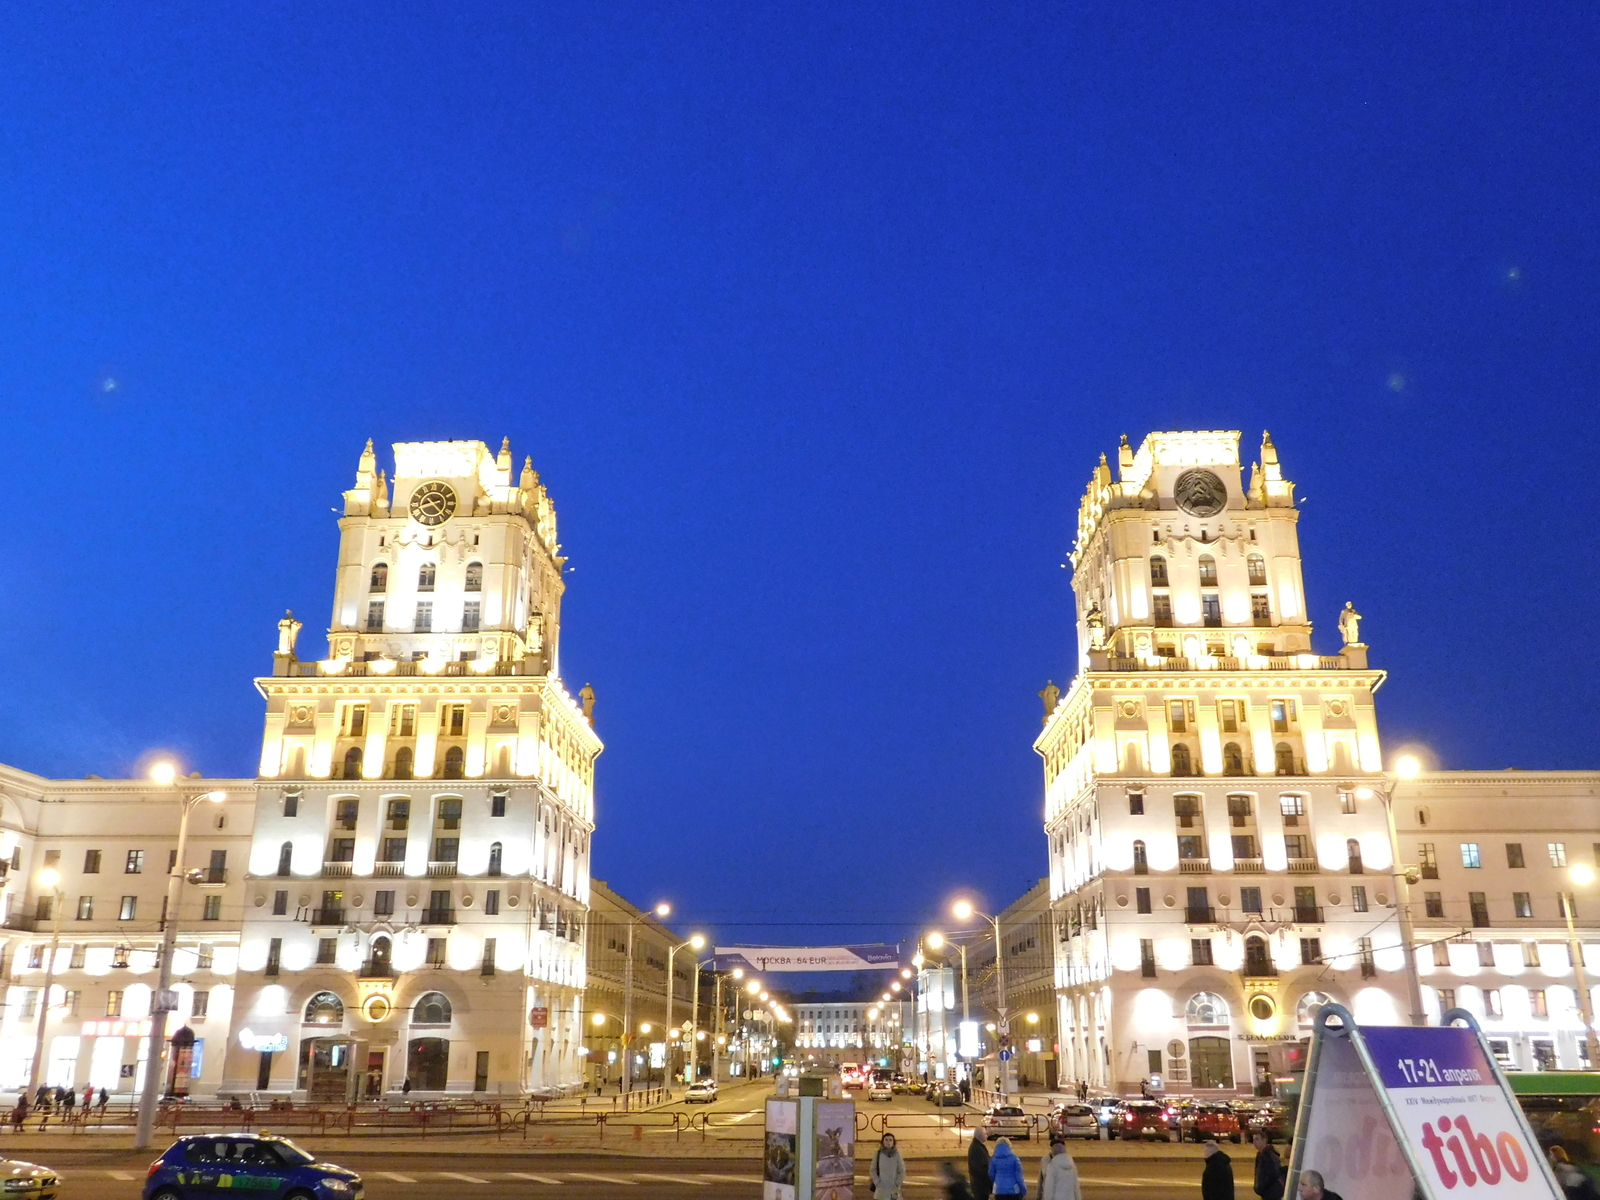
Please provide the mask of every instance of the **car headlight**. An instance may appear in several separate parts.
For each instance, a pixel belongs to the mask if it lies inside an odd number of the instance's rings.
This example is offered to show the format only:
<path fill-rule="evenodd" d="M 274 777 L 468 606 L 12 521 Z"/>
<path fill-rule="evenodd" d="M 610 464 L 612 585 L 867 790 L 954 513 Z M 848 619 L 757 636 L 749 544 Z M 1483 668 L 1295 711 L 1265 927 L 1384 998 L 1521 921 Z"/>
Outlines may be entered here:
<path fill-rule="evenodd" d="M 342 1179 L 334 1178 L 326 1178 L 322 1180 L 322 1185 L 326 1190 L 334 1192 L 349 1192 L 352 1186 L 349 1182 Z"/>
<path fill-rule="evenodd" d="M 41 1186 L 41 1181 L 33 1177 L 15 1177 L 4 1180 L 4 1188 L 8 1191 L 23 1191 L 35 1189 Z"/>

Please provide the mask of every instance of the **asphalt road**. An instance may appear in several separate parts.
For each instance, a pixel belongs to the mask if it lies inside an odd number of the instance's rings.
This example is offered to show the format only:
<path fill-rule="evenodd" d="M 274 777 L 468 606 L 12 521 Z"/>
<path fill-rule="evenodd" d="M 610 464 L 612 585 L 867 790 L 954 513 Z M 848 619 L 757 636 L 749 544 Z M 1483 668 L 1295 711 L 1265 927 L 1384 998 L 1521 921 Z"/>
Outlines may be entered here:
<path fill-rule="evenodd" d="M 362 1173 L 367 1200 L 427 1200 L 445 1196 L 467 1200 L 615 1200 L 619 1197 L 636 1200 L 756 1200 L 761 1194 L 756 1160 L 655 1160 L 614 1156 L 541 1155 L 465 1157 L 403 1153 L 341 1154 L 340 1162 Z M 131 1200 L 140 1194 L 150 1156 L 129 1151 L 75 1152 L 52 1155 L 49 1165 L 64 1172 L 63 1200 Z M 1085 1195 L 1093 1200 L 1156 1200 L 1198 1192 L 1198 1163 L 1098 1164 L 1084 1162 L 1081 1167 Z M 909 1164 L 908 1196 L 940 1197 L 935 1161 L 913 1159 Z M 864 1183 L 865 1169 L 857 1177 Z"/>

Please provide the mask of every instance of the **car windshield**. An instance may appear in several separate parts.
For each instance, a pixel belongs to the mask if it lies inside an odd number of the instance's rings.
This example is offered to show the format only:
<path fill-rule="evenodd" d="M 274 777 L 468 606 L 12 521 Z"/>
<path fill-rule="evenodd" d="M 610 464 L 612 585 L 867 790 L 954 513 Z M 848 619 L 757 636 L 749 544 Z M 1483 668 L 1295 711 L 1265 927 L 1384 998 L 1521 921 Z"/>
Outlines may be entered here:
<path fill-rule="evenodd" d="M 1094 1115 L 1092 1109 L 1087 1106 L 1072 1106 L 1067 1109 L 1068 1116 L 1090 1116 Z"/>
<path fill-rule="evenodd" d="M 275 1139 L 271 1142 L 263 1144 L 274 1149 L 289 1166 L 302 1166 L 315 1162 L 314 1156 L 299 1146 L 285 1139 Z"/>
<path fill-rule="evenodd" d="M 1019 1107 L 1013 1106 L 1002 1106 L 992 1110 L 995 1115 L 1002 1116 L 1025 1116 L 1024 1110 Z"/>

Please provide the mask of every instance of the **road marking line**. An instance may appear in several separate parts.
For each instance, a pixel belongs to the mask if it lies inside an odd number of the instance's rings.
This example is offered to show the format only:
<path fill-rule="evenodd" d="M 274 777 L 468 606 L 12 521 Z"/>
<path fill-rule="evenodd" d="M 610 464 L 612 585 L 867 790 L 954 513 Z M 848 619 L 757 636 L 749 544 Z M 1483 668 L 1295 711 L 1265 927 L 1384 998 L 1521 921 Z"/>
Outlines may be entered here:
<path fill-rule="evenodd" d="M 433 1172 L 437 1177 L 455 1179 L 465 1182 L 477 1184 L 487 1184 L 489 1181 L 483 1178 L 467 1174 L 455 1172 Z"/>
<path fill-rule="evenodd" d="M 548 1185 L 560 1185 L 562 1181 L 552 1176 L 518 1172 L 505 1172 L 509 1177 L 526 1180 Z"/>
<path fill-rule="evenodd" d="M 669 1174 L 634 1172 L 632 1177 L 637 1180 L 647 1180 L 677 1183 L 699 1183 L 702 1177 L 696 1174 L 683 1174 L 677 1175 Z"/>
<path fill-rule="evenodd" d="M 106 1173 L 112 1178 L 121 1181 L 133 1181 L 138 1178 L 134 1173 L 114 1170 L 108 1170 Z"/>
<path fill-rule="evenodd" d="M 638 1186 L 634 1181 L 615 1176 L 587 1173 L 571 1172 L 564 1172 L 568 1179 L 581 1179 L 630 1186 Z"/>
<path fill-rule="evenodd" d="M 751 1176 L 743 1175 L 737 1176 L 725 1174 L 707 1173 L 699 1173 L 699 1178 L 722 1181 L 729 1181 L 743 1183 L 754 1182 Z"/>
<path fill-rule="evenodd" d="M 370 1172 L 376 1175 L 381 1175 L 397 1182 L 410 1184 L 418 1182 L 415 1178 L 395 1172 L 389 1171 Z"/>

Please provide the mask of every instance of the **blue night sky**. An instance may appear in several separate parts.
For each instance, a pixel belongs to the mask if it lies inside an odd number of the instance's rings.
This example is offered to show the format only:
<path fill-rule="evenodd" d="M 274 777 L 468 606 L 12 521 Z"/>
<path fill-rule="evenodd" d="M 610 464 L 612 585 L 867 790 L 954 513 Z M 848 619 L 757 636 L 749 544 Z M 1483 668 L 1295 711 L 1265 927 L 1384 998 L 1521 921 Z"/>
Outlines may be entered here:
<path fill-rule="evenodd" d="M 593 681 L 602 736 L 596 873 L 642 903 L 665 897 L 724 937 L 830 942 L 902 934 L 966 885 L 997 907 L 1045 872 L 1036 690 L 1071 673 L 1067 554 L 1080 493 L 1099 454 L 1155 428 L 1241 428 L 1247 462 L 1269 427 L 1304 501 L 1302 540 L 1321 647 L 1336 647 L 1335 612 L 1354 599 L 1387 684 L 1379 698 L 1387 749 L 1419 742 L 1446 767 L 1593 768 L 1594 555 L 1592 454 L 1596 439 L 1600 17 L 1591 5 L 1105 6 L 1100 5 L 459 4 L 9 5 L 0 16 L 0 399 L 9 471 L 0 760 L 43 773 L 124 775 L 160 746 L 210 775 L 253 773 L 276 618 L 295 608 L 315 656 L 329 615 L 338 505 L 365 439 L 477 438 L 532 454 L 555 498 L 571 566 L 562 645 L 569 687 Z"/>

